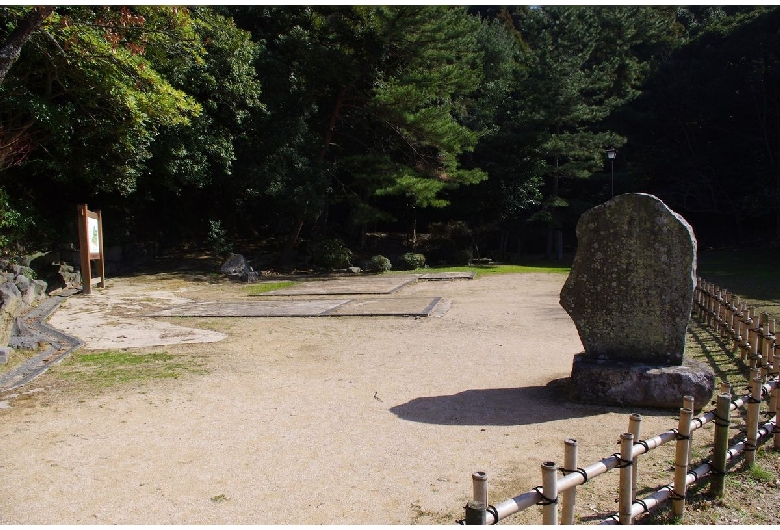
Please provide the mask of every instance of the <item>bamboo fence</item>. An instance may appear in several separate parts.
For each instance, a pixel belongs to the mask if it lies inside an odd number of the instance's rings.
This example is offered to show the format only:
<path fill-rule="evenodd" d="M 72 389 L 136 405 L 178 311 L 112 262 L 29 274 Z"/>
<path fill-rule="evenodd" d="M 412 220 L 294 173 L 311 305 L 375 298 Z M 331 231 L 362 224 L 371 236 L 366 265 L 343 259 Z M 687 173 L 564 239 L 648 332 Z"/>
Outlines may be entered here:
<path fill-rule="evenodd" d="M 766 313 L 758 314 L 725 290 L 708 283 L 699 278 L 694 297 L 694 313 L 726 340 L 733 341 L 732 353 L 740 358 L 750 370 L 750 392 L 733 401 L 729 384 L 722 382 L 715 409 L 693 418 L 694 405 L 692 396 L 684 396 L 677 427 L 648 439 L 640 440 L 641 414 L 630 415 L 628 430 L 620 436 L 620 451 L 586 467 L 579 467 L 577 459 L 577 440 L 571 439 L 564 440 L 564 465 L 559 468 L 551 461 L 541 463 L 542 485 L 495 505 L 488 504 L 488 476 L 483 472 L 472 473 L 473 499 L 465 506 L 465 517 L 459 524 L 495 524 L 509 516 L 534 506 L 542 506 L 542 524 L 574 524 L 576 487 L 613 469 L 619 469 L 618 513 L 607 518 L 600 524 L 631 524 L 637 518 L 671 498 L 673 516 L 683 518 L 688 487 L 706 478 L 710 480 L 710 492 L 717 496 L 724 496 L 724 479 L 729 467 L 743 454 L 746 465 L 754 464 L 757 447 L 772 436 L 774 449 L 780 449 L 780 429 L 777 425 L 780 404 L 776 353 L 780 345 L 775 340 L 775 321 Z M 672 441 L 676 442 L 673 480 L 644 499 L 637 499 L 638 457 Z M 690 459 L 692 433 L 710 423 L 714 423 L 714 443 L 710 457 L 694 467 Z M 744 408 L 747 413 L 744 438 L 729 447 L 729 428 L 731 424 L 731 412 Z M 764 401 L 772 418 L 760 425 L 761 405 Z"/>

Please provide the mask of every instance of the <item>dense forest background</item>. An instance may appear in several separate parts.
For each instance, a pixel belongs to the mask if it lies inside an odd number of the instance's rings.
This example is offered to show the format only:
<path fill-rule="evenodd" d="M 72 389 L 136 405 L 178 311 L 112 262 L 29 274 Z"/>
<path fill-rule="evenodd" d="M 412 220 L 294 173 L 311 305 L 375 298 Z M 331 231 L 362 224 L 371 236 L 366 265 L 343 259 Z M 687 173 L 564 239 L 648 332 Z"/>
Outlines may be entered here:
<path fill-rule="evenodd" d="M 531 252 L 553 256 L 576 246 L 574 227 L 582 212 L 623 192 L 654 193 L 693 225 L 701 247 L 778 241 L 780 229 L 780 8 L 769 6 L 454 7 L 450 6 L 282 6 L 200 7 L 0 6 L 0 253 L 8 256 L 76 244 L 75 204 L 102 211 L 107 245 L 152 244 L 160 254 L 187 245 L 211 245 L 216 252 L 251 244 L 263 249 L 269 266 L 285 268 L 304 262 L 325 242 L 340 241 L 358 251 L 375 252 L 376 234 L 401 234 L 400 246 L 428 253 L 429 262 L 454 262 L 470 256 L 505 260 Z M 618 150 L 612 163 L 605 154 L 610 146 Z"/>

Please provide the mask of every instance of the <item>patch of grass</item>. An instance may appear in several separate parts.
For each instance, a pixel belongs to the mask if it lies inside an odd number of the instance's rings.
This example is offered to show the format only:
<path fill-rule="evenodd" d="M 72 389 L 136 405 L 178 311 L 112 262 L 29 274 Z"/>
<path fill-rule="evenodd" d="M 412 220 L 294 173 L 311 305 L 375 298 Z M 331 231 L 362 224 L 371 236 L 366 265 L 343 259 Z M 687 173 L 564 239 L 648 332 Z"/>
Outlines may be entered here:
<path fill-rule="evenodd" d="M 191 362 L 183 362 L 177 357 L 164 352 L 140 353 L 131 353 L 126 351 L 109 350 L 95 353 L 76 353 L 63 365 L 59 373 L 62 377 L 97 388 L 104 388 L 132 382 L 144 382 L 155 379 L 176 378 L 185 372 L 194 373 L 199 372 L 198 367 Z"/>
<path fill-rule="evenodd" d="M 298 282 L 292 281 L 279 281 L 277 282 L 271 282 L 254 284 L 247 287 L 247 291 L 248 295 L 256 295 L 272 291 L 288 288 L 292 286 L 297 285 Z"/>
<path fill-rule="evenodd" d="M 749 305 L 761 311 L 780 313 L 780 269 L 776 266 L 780 259 L 780 249 L 776 248 L 716 250 L 698 252 L 697 274 L 708 281 L 739 295 Z"/>
<path fill-rule="evenodd" d="M 449 267 L 427 267 L 423 269 L 417 269 L 413 271 L 400 271 L 390 272 L 390 274 L 402 274 L 411 272 L 422 273 L 457 272 L 475 272 L 477 277 L 484 275 L 520 273 L 556 273 L 567 274 L 571 271 L 571 266 L 527 265 L 497 264 L 484 265 L 459 266 Z"/>
<path fill-rule="evenodd" d="M 759 482 L 774 482 L 776 478 L 775 474 L 770 470 L 764 468 L 758 464 L 753 464 L 748 470 L 748 476 L 752 479 Z"/>

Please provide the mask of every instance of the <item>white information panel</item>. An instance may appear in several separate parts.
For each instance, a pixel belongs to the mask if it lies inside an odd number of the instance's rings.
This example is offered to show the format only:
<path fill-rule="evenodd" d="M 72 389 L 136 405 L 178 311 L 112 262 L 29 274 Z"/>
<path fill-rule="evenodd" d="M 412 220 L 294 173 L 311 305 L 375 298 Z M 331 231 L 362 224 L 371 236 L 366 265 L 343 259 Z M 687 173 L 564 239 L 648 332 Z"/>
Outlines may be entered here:
<path fill-rule="evenodd" d="M 88 226 L 88 248 L 90 254 L 99 253 L 100 251 L 99 240 L 98 219 L 90 217 L 87 218 Z"/>

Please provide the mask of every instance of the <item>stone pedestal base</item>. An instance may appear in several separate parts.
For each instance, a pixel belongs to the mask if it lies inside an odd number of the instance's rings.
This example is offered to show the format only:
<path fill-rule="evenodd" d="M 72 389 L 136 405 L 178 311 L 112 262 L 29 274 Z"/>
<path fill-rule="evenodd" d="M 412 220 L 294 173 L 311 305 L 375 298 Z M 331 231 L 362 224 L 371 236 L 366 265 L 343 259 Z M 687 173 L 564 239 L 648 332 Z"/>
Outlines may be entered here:
<path fill-rule="evenodd" d="M 714 390 L 715 378 L 713 371 L 703 362 L 685 358 L 681 366 L 656 366 L 645 364 L 589 359 L 582 353 L 574 356 L 570 385 L 570 396 L 572 400 L 585 403 L 672 409 L 679 409 L 682 405 L 684 396 L 689 395 L 694 397 L 695 408 L 699 410 L 710 401 Z"/>

